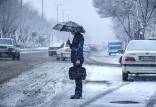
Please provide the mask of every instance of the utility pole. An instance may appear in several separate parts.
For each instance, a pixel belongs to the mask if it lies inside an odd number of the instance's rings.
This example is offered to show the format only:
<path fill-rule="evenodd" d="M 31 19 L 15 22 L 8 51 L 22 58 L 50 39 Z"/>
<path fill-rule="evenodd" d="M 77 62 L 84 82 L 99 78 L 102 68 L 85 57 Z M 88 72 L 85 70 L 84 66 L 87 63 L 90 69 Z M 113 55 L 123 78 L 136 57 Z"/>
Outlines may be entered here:
<path fill-rule="evenodd" d="M 140 35 L 139 26 L 139 17 L 138 4 L 138 0 L 135 0 L 136 8 L 136 35 L 137 37 L 135 38 L 140 39 Z"/>
<path fill-rule="evenodd" d="M 59 21 L 59 5 L 58 3 L 56 9 L 57 7 L 57 24 Z"/>
<path fill-rule="evenodd" d="M 23 8 L 23 0 L 21 0 L 21 8 Z"/>
<path fill-rule="evenodd" d="M 61 6 L 62 6 L 62 4 L 60 0 L 57 0 L 57 4 L 56 4 L 56 19 L 57 19 L 57 24 L 60 21 L 59 19 L 61 19 L 60 10 L 61 10 Z M 63 15 L 64 13 L 61 13 Z M 63 17 L 62 18 L 63 18 Z"/>
<path fill-rule="evenodd" d="M 138 37 L 138 4 L 137 0 L 136 1 L 136 19 L 137 23 L 136 21 L 137 26 L 136 31 L 137 29 L 137 35 Z M 139 37 L 136 38 L 140 39 L 139 38 Z"/>
<path fill-rule="evenodd" d="M 42 19 L 44 15 L 44 1 L 42 0 L 42 11 L 41 15 L 42 13 Z"/>
<path fill-rule="evenodd" d="M 64 11 L 62 9 L 62 23 L 64 20 Z"/>
<path fill-rule="evenodd" d="M 67 18 L 68 22 L 70 19 L 70 15 L 68 13 Z"/>

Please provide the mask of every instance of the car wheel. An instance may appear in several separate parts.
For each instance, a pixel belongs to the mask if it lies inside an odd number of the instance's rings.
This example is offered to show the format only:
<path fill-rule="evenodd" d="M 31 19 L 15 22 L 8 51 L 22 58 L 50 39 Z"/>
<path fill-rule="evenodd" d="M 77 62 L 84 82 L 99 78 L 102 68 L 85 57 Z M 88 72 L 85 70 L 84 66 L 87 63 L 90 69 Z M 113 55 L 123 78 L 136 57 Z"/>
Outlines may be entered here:
<path fill-rule="evenodd" d="M 49 56 L 53 56 L 53 54 L 51 53 L 49 53 Z"/>
<path fill-rule="evenodd" d="M 12 59 L 14 62 L 15 58 L 15 55 L 12 55 Z"/>
<path fill-rule="evenodd" d="M 122 80 L 124 81 L 128 81 L 128 73 L 126 73 L 122 72 Z"/>
<path fill-rule="evenodd" d="M 49 55 L 50 56 L 51 56 L 50 52 Z"/>
<path fill-rule="evenodd" d="M 58 57 L 55 59 L 58 61 L 61 59 Z"/>
<path fill-rule="evenodd" d="M 65 56 L 63 59 L 62 57 L 62 61 L 65 61 L 66 60 Z"/>
<path fill-rule="evenodd" d="M 20 54 L 18 54 L 17 59 L 19 62 L 20 58 Z"/>

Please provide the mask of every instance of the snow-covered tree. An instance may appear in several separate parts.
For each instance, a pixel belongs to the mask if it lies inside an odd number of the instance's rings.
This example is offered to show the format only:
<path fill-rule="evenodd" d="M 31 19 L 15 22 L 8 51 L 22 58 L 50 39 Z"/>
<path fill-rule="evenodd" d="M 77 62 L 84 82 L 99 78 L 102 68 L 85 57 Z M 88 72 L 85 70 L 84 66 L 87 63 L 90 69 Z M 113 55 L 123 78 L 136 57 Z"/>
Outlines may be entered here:
<path fill-rule="evenodd" d="M 3 37 L 9 37 L 14 34 L 17 29 L 19 24 L 20 24 L 19 21 L 19 17 L 20 13 L 19 4 L 18 0 L 2 0 L 0 3 L 0 28 L 2 32 Z"/>
<path fill-rule="evenodd" d="M 120 27 L 116 28 L 116 30 L 121 30 L 119 31 L 124 33 L 123 34 L 122 36 L 124 36 L 126 35 L 129 40 L 132 39 L 145 39 L 145 35 L 147 30 L 147 27 L 150 26 L 151 22 L 154 20 L 156 11 L 156 0 L 94 0 L 94 5 L 97 9 L 97 11 L 103 18 L 107 17 L 111 17 L 113 19 L 115 26 L 119 25 L 120 23 Z"/>
<path fill-rule="evenodd" d="M 49 41 L 49 38 L 51 34 L 52 26 L 46 19 L 46 18 L 39 16 L 41 15 L 28 4 L 24 4 L 22 7 L 19 0 L 0 0 L 0 32 L 2 32 L 2 37 L 8 37 L 15 38 L 19 44 L 23 46 L 24 47 L 33 47 L 44 46 L 48 45 Z"/>
<path fill-rule="evenodd" d="M 51 28 L 52 30 L 51 24 L 49 24 L 49 23 L 45 18 L 41 17 L 37 11 L 32 9 L 28 4 L 25 4 L 22 9 L 21 19 L 21 23 L 18 29 L 17 36 L 19 42 L 21 42 L 21 44 L 25 44 L 29 47 L 33 46 L 35 47 L 37 46 L 44 45 L 44 46 L 48 44 L 49 37 L 51 33 Z M 43 40 L 43 38 L 44 38 L 46 39 Z M 42 37 L 42 41 L 41 40 Z M 28 45 L 29 43 L 29 46 Z"/>

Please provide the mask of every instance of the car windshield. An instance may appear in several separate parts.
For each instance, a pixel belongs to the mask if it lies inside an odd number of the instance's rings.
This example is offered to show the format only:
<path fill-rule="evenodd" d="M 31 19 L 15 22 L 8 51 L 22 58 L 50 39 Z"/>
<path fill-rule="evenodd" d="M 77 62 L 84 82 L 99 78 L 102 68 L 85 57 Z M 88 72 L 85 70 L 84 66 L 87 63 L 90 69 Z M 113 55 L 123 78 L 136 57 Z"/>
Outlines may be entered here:
<path fill-rule="evenodd" d="M 61 46 L 63 44 L 59 43 L 54 43 L 50 45 L 50 47 L 57 48 Z"/>
<path fill-rule="evenodd" d="M 121 45 L 123 43 L 121 42 L 115 42 L 113 43 L 113 42 L 108 44 L 113 45 Z"/>
<path fill-rule="evenodd" d="M 141 40 L 139 41 L 134 41 L 130 42 L 127 48 L 127 51 L 156 51 L 156 41 L 151 41 L 153 40 L 149 41 L 151 40 Z"/>
<path fill-rule="evenodd" d="M 0 39 L 0 44 L 12 45 L 12 41 L 9 39 Z"/>
<path fill-rule="evenodd" d="M 114 50 L 121 49 L 121 46 L 113 46 L 109 47 L 109 49 Z"/>

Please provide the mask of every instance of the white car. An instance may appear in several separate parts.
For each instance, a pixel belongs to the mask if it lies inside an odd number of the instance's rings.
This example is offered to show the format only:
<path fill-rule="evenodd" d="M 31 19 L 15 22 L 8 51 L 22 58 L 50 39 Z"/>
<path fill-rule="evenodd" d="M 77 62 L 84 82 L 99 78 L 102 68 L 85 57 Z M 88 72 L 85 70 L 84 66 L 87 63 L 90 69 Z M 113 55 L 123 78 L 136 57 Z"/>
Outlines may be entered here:
<path fill-rule="evenodd" d="M 62 44 L 60 43 L 53 43 L 55 44 L 51 44 L 48 49 L 48 52 L 49 56 L 53 56 L 56 55 L 56 51 L 59 49 Z"/>
<path fill-rule="evenodd" d="M 88 57 L 89 54 L 91 50 L 89 46 L 85 45 L 84 46 L 83 50 L 84 54 L 84 57 Z"/>
<path fill-rule="evenodd" d="M 125 52 L 122 57 L 122 77 L 123 81 L 128 81 L 128 74 L 156 74 L 156 40 L 132 40 L 128 45 L 125 51 Z"/>
<path fill-rule="evenodd" d="M 20 51 L 19 47 L 16 43 L 14 39 L 8 38 L 0 38 L 0 57 L 5 58 L 12 58 L 12 60 L 16 60 L 14 59 L 20 60 Z"/>
<path fill-rule="evenodd" d="M 71 50 L 68 44 L 66 42 L 62 44 L 60 48 L 56 51 L 56 54 L 57 58 L 55 59 L 59 60 L 60 60 L 60 59 L 64 61 L 65 60 L 69 58 L 70 58 L 71 52 Z"/>

